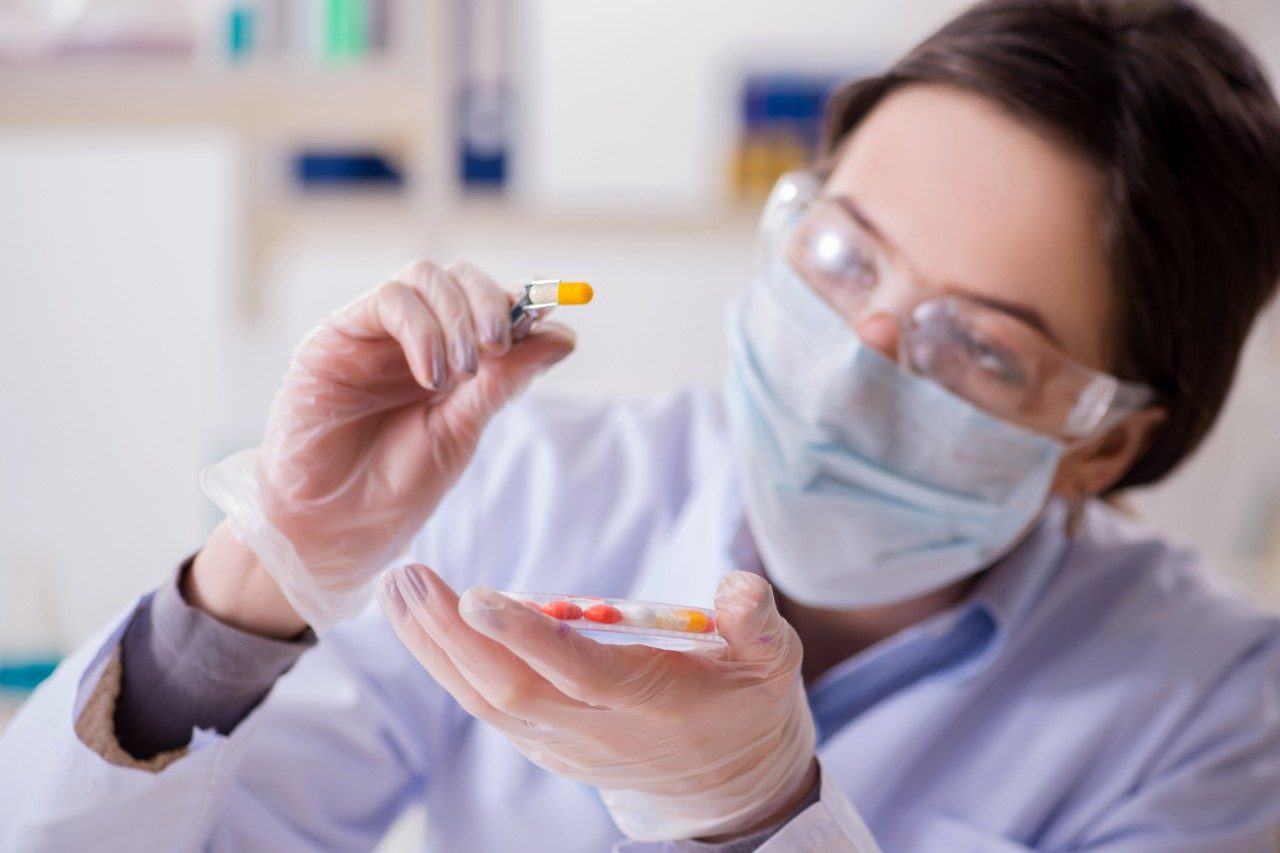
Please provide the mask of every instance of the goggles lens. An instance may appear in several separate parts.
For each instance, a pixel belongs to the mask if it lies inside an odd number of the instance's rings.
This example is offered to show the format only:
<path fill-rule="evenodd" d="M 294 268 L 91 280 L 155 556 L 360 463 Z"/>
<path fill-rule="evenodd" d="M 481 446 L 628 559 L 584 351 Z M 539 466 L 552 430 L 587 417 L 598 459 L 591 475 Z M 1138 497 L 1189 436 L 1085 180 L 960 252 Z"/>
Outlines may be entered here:
<path fill-rule="evenodd" d="M 1128 384 L 1072 361 L 1041 331 L 1009 313 L 972 298 L 948 295 L 920 298 L 905 317 L 900 317 L 899 362 L 906 368 L 928 378 L 986 412 L 1034 430 L 1068 439 L 1080 439 L 1097 430 L 1108 415 L 1123 414 L 1147 404 L 1151 395 L 1145 387 Z M 820 181 L 810 173 L 793 173 L 783 177 L 771 196 L 762 218 L 762 243 L 769 262 L 780 256 L 833 309 L 851 323 L 863 317 L 880 291 L 900 280 L 877 239 L 839 202 L 819 195 Z"/>

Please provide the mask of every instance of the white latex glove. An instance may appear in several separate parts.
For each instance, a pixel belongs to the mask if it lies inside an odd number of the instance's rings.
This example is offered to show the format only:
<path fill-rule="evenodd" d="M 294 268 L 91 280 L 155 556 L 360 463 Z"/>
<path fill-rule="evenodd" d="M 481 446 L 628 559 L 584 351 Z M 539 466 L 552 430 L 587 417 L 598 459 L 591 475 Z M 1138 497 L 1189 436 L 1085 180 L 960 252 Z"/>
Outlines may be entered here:
<path fill-rule="evenodd" d="M 509 315 L 512 299 L 490 278 L 470 264 L 438 265 L 422 260 L 402 268 L 391 280 L 340 309 L 298 345 L 273 403 L 262 447 L 236 454 L 202 473 L 204 492 L 225 512 L 234 535 L 252 550 L 300 616 L 320 633 L 359 611 L 367 601 L 373 579 L 408 543 L 470 461 L 482 430 L 492 415 L 543 369 L 572 352 L 575 338 L 567 328 L 550 323 L 513 346 Z"/>
<path fill-rule="evenodd" d="M 378 583 L 378 599 L 398 635 L 433 677 L 471 714 L 500 730 L 527 758 L 545 769 L 596 786 L 621 832 L 637 840 L 664 840 L 741 834 L 772 825 L 794 807 L 816 782 L 815 732 L 800 678 L 802 651 L 797 633 L 779 616 L 769 584 L 759 576 L 735 571 L 722 579 L 716 598 L 716 624 L 727 645 L 714 651 L 683 653 L 635 645 L 604 645 L 581 636 L 568 626 L 487 588 L 471 588 L 460 598 L 432 571 L 419 564 L 385 573 Z"/>

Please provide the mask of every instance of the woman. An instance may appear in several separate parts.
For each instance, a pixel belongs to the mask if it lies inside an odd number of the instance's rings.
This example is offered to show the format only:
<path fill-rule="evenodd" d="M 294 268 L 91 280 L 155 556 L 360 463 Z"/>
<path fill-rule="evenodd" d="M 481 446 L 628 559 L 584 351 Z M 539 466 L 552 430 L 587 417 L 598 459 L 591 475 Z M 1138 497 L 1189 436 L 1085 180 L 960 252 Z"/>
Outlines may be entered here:
<path fill-rule="evenodd" d="M 277 397 L 262 446 L 207 471 L 205 486 L 229 517 L 177 575 L 63 665 L 5 733 L 0 839 L 6 849 L 94 847 L 369 848 L 410 800 L 426 801 L 433 838 L 449 850 L 994 850 L 1273 850 L 1280 800 L 1280 623 L 1218 586 L 1193 558 L 1145 532 L 1102 499 L 1163 477 L 1197 447 L 1222 407 L 1246 333 L 1280 278 L 1280 110 L 1253 57 L 1221 26 L 1179 0 L 1001 0 L 970 9 L 880 76 L 847 85 L 832 102 L 828 149 L 814 172 L 783 179 L 764 212 L 764 263 L 728 314 L 732 364 L 724 398 L 695 392 L 640 407 L 508 403 L 535 374 L 571 352 L 572 335 L 554 324 L 513 345 L 502 291 L 473 266 L 418 263 L 339 312 L 302 342 Z M 561 590 L 715 606 L 725 649 L 705 656 L 596 645 L 490 589 Z M 408 542 L 414 562 L 377 580 L 381 608 L 349 624 L 380 569 Z"/>

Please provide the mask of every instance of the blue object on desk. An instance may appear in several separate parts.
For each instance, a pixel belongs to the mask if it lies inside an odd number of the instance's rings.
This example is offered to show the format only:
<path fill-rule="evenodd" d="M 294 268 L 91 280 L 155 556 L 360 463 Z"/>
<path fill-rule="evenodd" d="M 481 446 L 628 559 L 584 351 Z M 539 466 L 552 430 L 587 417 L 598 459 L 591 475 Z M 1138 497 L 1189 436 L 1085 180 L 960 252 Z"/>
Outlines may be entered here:
<path fill-rule="evenodd" d="M 55 670 L 60 660 L 56 655 L 17 659 L 0 659 L 0 691 L 10 691 L 26 694 L 31 692 Z"/>
<path fill-rule="evenodd" d="M 404 177 L 400 167 L 384 154 L 375 150 L 349 150 L 335 151 L 303 150 L 293 156 L 293 174 L 298 185 L 305 189 L 360 188 L 398 189 L 404 185 Z"/>

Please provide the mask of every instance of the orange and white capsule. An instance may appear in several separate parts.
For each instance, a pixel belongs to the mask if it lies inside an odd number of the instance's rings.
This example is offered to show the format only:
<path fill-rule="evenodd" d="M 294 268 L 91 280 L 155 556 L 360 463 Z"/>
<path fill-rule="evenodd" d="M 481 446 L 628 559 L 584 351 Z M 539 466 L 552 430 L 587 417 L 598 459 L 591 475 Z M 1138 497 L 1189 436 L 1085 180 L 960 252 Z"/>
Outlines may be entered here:
<path fill-rule="evenodd" d="M 558 279 L 540 279 L 525 283 L 523 295 L 512 307 L 510 316 L 513 340 L 520 340 L 528 333 L 536 321 L 559 305 L 585 305 L 593 299 L 594 291 L 589 283 L 582 281 L 562 281 Z"/>
<path fill-rule="evenodd" d="M 561 281 L 556 279 L 534 281 L 526 285 L 526 294 L 532 307 L 548 307 L 558 305 L 585 305 L 593 299 L 594 291 L 589 283 L 581 281 Z"/>
<path fill-rule="evenodd" d="M 655 627 L 670 630 L 681 631 L 691 633 L 703 633 L 709 630 L 712 624 L 708 615 L 700 610 L 690 608 L 674 608 L 659 610 L 656 615 Z"/>

